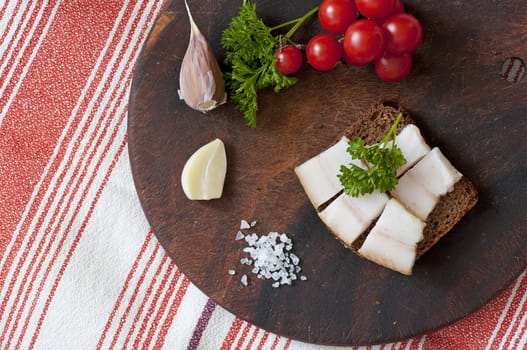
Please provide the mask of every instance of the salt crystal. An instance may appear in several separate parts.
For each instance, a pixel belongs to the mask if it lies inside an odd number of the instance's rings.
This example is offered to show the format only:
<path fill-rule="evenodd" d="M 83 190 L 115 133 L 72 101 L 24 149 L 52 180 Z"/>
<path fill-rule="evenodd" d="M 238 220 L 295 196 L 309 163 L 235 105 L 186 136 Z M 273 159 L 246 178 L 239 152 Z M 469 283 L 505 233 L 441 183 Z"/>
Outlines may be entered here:
<path fill-rule="evenodd" d="M 248 279 L 246 274 L 242 275 L 242 276 L 240 280 L 243 285 L 246 286 L 248 285 Z"/>
<path fill-rule="evenodd" d="M 284 233 L 270 232 L 266 235 L 259 235 L 256 233 L 252 233 L 245 235 L 241 231 L 235 236 L 237 240 L 245 240 L 247 245 L 242 251 L 249 255 L 239 260 L 242 265 L 253 265 L 251 272 L 261 279 L 274 280 L 273 287 L 277 287 L 281 285 L 291 285 L 293 281 L 298 279 L 297 273 L 301 271 L 300 260 L 296 255 L 291 252 L 293 248 L 292 240 Z M 246 229 L 257 225 L 254 219 L 250 224 L 245 220 L 241 220 L 240 229 Z M 242 284 L 246 285 L 247 281 L 247 275 L 241 277 Z"/>
<path fill-rule="evenodd" d="M 256 242 L 260 244 L 263 244 L 268 241 L 268 237 L 266 236 L 261 236 Z"/>
<path fill-rule="evenodd" d="M 231 275 L 235 275 L 236 271 L 232 269 L 230 269 L 229 271 L 228 269 L 228 274 Z"/>
<path fill-rule="evenodd" d="M 296 255 L 291 253 L 290 255 L 291 259 L 291 261 L 294 265 L 298 265 L 299 261 L 299 259 Z"/>
<path fill-rule="evenodd" d="M 241 264 L 244 265 L 250 265 L 252 264 L 252 260 L 247 258 L 241 258 L 240 261 Z"/>
<path fill-rule="evenodd" d="M 245 220 L 241 220 L 240 227 L 240 229 L 247 229 L 251 227 L 249 223 Z"/>
<path fill-rule="evenodd" d="M 306 281 L 307 279 L 307 277 L 303 275 L 301 275 L 300 278 L 302 281 Z"/>
<path fill-rule="evenodd" d="M 245 237 L 245 241 L 247 242 L 249 246 L 254 246 L 258 239 L 258 236 L 254 233 Z"/>

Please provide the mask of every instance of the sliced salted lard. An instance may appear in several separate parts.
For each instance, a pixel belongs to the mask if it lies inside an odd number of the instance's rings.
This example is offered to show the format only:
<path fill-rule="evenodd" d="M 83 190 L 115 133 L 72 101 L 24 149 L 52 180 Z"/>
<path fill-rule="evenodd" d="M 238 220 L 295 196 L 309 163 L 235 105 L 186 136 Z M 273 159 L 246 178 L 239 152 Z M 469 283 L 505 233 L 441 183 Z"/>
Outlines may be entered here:
<path fill-rule="evenodd" d="M 387 203 L 381 215 L 372 229 L 358 252 L 362 256 L 369 260 L 378 264 L 410 276 L 416 257 L 416 244 L 423 239 L 423 231 L 425 223 L 411 213 L 400 203 L 395 199 L 391 198 Z"/>
<path fill-rule="evenodd" d="M 405 244 L 414 245 L 423 239 L 423 231 L 425 223 L 411 213 L 398 201 L 392 198 L 387 203 L 381 215 L 377 221 L 372 231 L 383 233 Z"/>
<path fill-rule="evenodd" d="M 408 245 L 396 240 L 389 236 L 385 236 L 380 233 L 373 235 L 370 233 L 363 244 L 360 250 L 358 251 L 361 256 L 377 264 L 406 275 L 411 275 L 413 266 L 415 264 L 416 254 L 416 247 Z"/>
<path fill-rule="evenodd" d="M 395 189 L 391 192 L 392 196 L 396 198 L 422 220 L 426 219 L 439 200 L 440 196 L 444 195 L 453 189 L 454 184 L 462 177 L 462 174 L 454 168 L 448 160 L 436 146 L 412 168 L 405 173 L 399 180 L 398 184 Z"/>
<path fill-rule="evenodd" d="M 308 197 L 315 208 L 317 208 L 336 195 L 342 188 L 341 184 L 337 176 L 339 174 L 341 165 L 347 165 L 353 162 L 351 156 L 347 151 L 349 139 L 343 136 L 338 142 L 329 148 L 298 166 L 294 170 L 302 185 Z"/>
<path fill-rule="evenodd" d="M 434 208 L 439 200 L 439 196 L 435 195 L 427 190 L 426 188 L 417 182 L 410 172 L 408 172 L 400 178 L 396 187 L 391 193 L 391 195 L 402 203 L 415 215 L 422 220 L 425 221 L 429 214 Z"/>
<path fill-rule="evenodd" d="M 372 223 L 380 214 L 389 199 L 387 195 L 378 191 L 356 197 L 349 196 L 344 193 L 339 196 L 323 210 L 319 213 L 319 217 L 340 240 L 347 245 L 351 245 Z"/>
<path fill-rule="evenodd" d="M 407 162 L 397 170 L 397 176 L 399 176 L 405 172 L 414 165 L 430 151 L 430 148 L 422 136 L 418 127 L 413 124 L 409 124 L 401 130 L 401 132 L 395 137 L 395 144 L 400 148 L 403 155 Z"/>
<path fill-rule="evenodd" d="M 462 174 L 454 168 L 447 158 L 443 155 L 439 148 L 434 147 L 430 153 L 426 156 L 411 170 L 412 176 L 430 192 L 438 196 L 444 195 L 452 190 L 455 183 L 457 183 L 462 176 Z"/>

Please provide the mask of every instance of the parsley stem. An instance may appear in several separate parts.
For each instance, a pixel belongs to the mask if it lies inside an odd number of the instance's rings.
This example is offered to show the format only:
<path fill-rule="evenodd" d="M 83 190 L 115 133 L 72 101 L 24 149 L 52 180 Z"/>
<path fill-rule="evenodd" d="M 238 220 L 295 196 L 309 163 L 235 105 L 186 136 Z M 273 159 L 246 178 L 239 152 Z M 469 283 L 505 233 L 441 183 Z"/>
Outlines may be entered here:
<path fill-rule="evenodd" d="M 399 113 L 394 123 L 391 127 L 389 131 L 384 138 L 382 142 L 384 148 L 389 140 L 392 139 L 394 140 L 396 135 L 397 127 L 399 123 L 402 118 L 402 114 L 400 113 Z"/>
<path fill-rule="evenodd" d="M 290 20 L 278 25 L 271 28 L 270 27 L 270 31 L 273 31 L 277 29 L 285 27 L 291 25 L 295 25 L 284 35 L 286 38 L 290 38 L 306 20 L 318 11 L 319 7 L 318 6 L 312 9 L 304 15 L 303 16 L 296 19 Z"/>

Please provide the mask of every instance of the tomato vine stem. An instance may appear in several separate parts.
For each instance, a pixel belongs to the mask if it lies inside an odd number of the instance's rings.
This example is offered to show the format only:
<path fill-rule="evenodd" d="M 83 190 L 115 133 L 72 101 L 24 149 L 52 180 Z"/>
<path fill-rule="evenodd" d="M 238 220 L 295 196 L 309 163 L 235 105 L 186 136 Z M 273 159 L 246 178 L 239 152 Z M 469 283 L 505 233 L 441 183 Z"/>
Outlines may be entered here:
<path fill-rule="evenodd" d="M 316 6 L 301 17 L 291 20 L 287 21 L 283 23 L 270 28 L 270 31 L 272 31 L 285 27 L 292 25 L 294 26 L 283 36 L 289 39 L 299 28 L 306 20 L 317 12 L 319 8 L 320 7 Z"/>

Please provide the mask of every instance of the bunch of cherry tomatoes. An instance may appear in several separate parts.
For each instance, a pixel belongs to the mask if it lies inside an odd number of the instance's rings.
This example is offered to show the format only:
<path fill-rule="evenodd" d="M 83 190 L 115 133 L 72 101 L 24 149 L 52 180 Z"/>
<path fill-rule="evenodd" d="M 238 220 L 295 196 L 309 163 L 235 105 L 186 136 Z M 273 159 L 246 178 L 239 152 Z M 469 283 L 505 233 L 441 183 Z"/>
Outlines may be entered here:
<path fill-rule="evenodd" d="M 422 38 L 422 27 L 420 23 L 413 15 L 405 13 L 404 6 L 401 0 L 323 0 L 319 7 L 318 16 L 322 28 L 329 33 L 316 34 L 307 44 L 305 52 L 308 63 L 315 69 L 321 71 L 327 71 L 332 69 L 342 60 L 348 64 L 355 66 L 363 66 L 373 63 L 377 74 L 383 81 L 396 82 L 402 80 L 410 73 L 412 65 L 412 53 L 420 45 Z M 303 63 L 303 54 L 296 45 L 286 45 L 275 52 L 276 66 L 279 71 L 288 75 L 296 73 L 301 67 Z"/>

